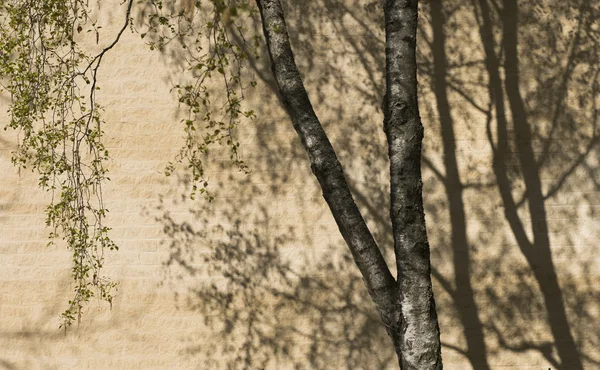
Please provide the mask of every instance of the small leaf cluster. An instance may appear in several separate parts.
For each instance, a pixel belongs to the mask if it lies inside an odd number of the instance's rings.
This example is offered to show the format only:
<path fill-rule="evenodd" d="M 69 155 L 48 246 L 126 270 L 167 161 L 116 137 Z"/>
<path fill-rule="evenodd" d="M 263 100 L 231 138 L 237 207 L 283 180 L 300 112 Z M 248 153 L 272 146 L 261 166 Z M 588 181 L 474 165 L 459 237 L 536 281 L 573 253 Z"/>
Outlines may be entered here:
<path fill-rule="evenodd" d="M 245 25 L 252 21 L 257 11 L 247 0 L 233 0 L 183 1 L 178 5 L 171 2 L 165 3 L 159 0 L 142 0 L 147 8 L 141 29 L 137 31 L 151 49 L 167 53 L 181 62 L 186 74 L 187 82 L 174 85 L 173 90 L 177 92 L 179 103 L 187 108 L 186 117 L 180 121 L 184 124 L 185 142 L 173 161 L 166 166 L 165 173 L 168 177 L 181 165 L 191 171 L 192 187 L 190 196 L 193 200 L 199 192 L 210 201 L 213 197 L 207 190 L 208 182 L 205 173 L 205 159 L 212 145 L 226 145 L 232 162 L 241 172 L 248 173 L 249 169 L 240 156 L 239 149 L 240 145 L 235 136 L 236 129 L 243 119 L 254 119 L 254 110 L 243 108 L 244 90 L 249 86 L 253 87 L 257 84 L 252 76 L 245 85 L 243 70 L 250 57 L 258 57 L 259 35 L 247 39 Z M 214 101 L 211 93 L 215 88 L 219 93 Z"/>

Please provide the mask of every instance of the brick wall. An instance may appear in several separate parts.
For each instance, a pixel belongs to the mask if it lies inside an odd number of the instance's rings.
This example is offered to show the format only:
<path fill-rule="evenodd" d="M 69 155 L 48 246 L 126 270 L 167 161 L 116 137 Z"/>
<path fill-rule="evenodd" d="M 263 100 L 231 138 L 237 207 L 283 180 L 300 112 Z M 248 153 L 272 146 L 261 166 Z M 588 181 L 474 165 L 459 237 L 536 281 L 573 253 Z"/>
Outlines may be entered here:
<path fill-rule="evenodd" d="M 110 153 L 110 181 L 103 190 L 113 237 L 121 250 L 107 253 L 105 272 L 120 284 L 112 309 L 95 299 L 86 308 L 81 324 L 65 332 L 58 330 L 60 316 L 74 287 L 69 278 L 70 255 L 63 245 L 48 246 L 43 211 L 50 194 L 38 189 L 36 175 L 17 171 L 9 161 L 17 141 L 15 132 L 0 132 L 0 171 L 3 175 L 0 208 L 0 366 L 9 369 L 106 369 L 337 368 L 396 369 L 395 355 L 324 201 L 290 122 L 277 101 L 264 55 L 255 68 L 259 85 L 248 94 L 247 103 L 259 116 L 239 129 L 242 156 L 253 172 L 244 176 L 226 162 L 224 153 L 212 152 L 208 176 L 217 199 L 213 202 L 182 200 L 186 192 L 182 173 L 168 178 L 161 173 L 183 143 L 180 111 L 169 87 L 182 76 L 175 62 L 144 47 L 138 36 L 128 33 L 107 56 L 101 69 L 98 99 L 106 108 L 105 142 Z M 461 26 L 447 34 L 450 82 L 460 89 L 449 88 L 457 158 L 462 181 L 469 259 L 455 257 L 447 194 L 441 179 L 445 174 L 439 116 L 426 61 L 421 63 L 421 112 L 426 131 L 423 174 L 424 193 L 446 370 L 476 368 L 467 350 L 466 336 L 478 335 L 471 322 L 459 320 L 464 299 L 454 285 L 454 272 L 469 262 L 474 301 L 484 329 L 488 363 L 492 369 L 555 369 L 552 359 L 558 359 L 550 327 L 539 287 L 509 228 L 491 166 L 491 151 L 486 132 L 486 116 L 474 106 L 486 107 L 488 97 L 482 50 L 470 7 L 460 7 L 450 19 Z M 356 199 L 392 267 L 393 255 L 388 213 L 388 167 L 380 104 L 384 84 L 382 31 L 369 3 L 323 1 L 298 5 L 288 1 L 288 17 L 298 63 L 316 110 L 340 157 Z M 575 69 L 563 102 L 565 114 L 551 144 L 550 158 L 541 169 L 544 193 L 569 176 L 545 203 L 556 273 L 562 288 L 570 327 L 587 369 L 597 368 L 600 357 L 598 278 L 600 263 L 597 256 L 599 195 L 597 167 L 600 155 L 595 148 L 580 160 L 588 145 L 592 119 L 591 96 L 577 109 L 576 95 L 589 86 L 575 78 L 581 70 Z M 534 58 L 523 51 L 522 84 L 536 135 L 533 145 L 539 156 L 551 122 L 540 105 L 559 93 L 540 85 Z M 117 31 L 123 10 L 114 2 L 99 11 L 105 37 Z M 523 196 L 515 153 L 508 157 L 515 199 Z M 518 212 L 529 233 L 529 213 L 525 203 Z M 424 35 L 431 35 L 426 7 L 421 13 Z M 566 51 L 551 71 L 559 76 L 567 56 Z M 423 36 L 419 45 L 423 60 L 431 59 Z M 0 97 L 2 123 L 6 121 L 7 96 Z M 473 58 L 460 68 L 457 49 Z M 567 32 L 557 33 L 558 45 L 568 44 Z"/>

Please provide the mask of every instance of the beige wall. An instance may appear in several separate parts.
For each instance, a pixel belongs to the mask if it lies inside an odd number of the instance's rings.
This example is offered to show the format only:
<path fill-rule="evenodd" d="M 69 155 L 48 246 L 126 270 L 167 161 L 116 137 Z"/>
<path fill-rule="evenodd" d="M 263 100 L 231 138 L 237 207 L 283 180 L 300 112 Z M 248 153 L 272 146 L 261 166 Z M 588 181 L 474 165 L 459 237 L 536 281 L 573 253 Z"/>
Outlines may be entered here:
<path fill-rule="evenodd" d="M 111 181 L 104 189 L 112 235 L 121 250 L 107 253 L 106 273 L 120 283 L 112 310 L 97 300 L 87 306 L 81 325 L 64 332 L 57 329 L 72 287 L 69 277 L 70 255 L 61 244 L 48 248 L 43 211 L 50 195 L 38 189 L 35 174 L 18 173 L 9 161 L 17 139 L 12 131 L 0 132 L 0 173 L 4 174 L 0 194 L 0 369 L 142 369 L 301 368 L 396 369 L 395 355 L 313 177 L 294 131 L 269 84 L 269 69 L 262 57 L 255 69 L 260 85 L 248 95 L 248 104 L 259 116 L 239 129 L 243 157 L 253 172 L 245 176 L 223 162 L 223 153 L 213 153 L 208 177 L 217 196 L 215 202 L 181 200 L 185 190 L 177 176 L 166 178 L 161 174 L 182 143 L 183 131 L 175 97 L 168 90 L 181 76 L 173 61 L 147 50 L 137 36 L 126 32 L 121 43 L 108 55 L 101 70 L 99 99 L 106 108 L 106 143 L 112 158 L 109 164 Z M 393 265 L 389 228 L 387 159 L 380 104 L 385 83 L 382 74 L 384 47 L 376 11 L 361 1 L 288 2 L 288 17 L 298 63 L 317 112 L 347 172 L 348 179 L 373 233 Z M 493 369 L 555 369 L 543 352 L 553 342 L 539 288 L 507 225 L 491 166 L 491 152 L 485 129 L 486 117 L 453 89 L 449 96 L 457 135 L 456 152 L 463 182 L 469 185 L 464 192 L 474 297 L 485 330 L 488 360 Z M 558 192 L 546 202 L 554 260 L 573 333 L 587 369 L 600 367 L 599 267 L 598 253 L 600 200 L 597 149 L 593 149 L 570 174 Z M 470 369 L 462 325 L 458 318 L 455 299 L 439 280 L 453 282 L 453 265 L 447 197 L 433 167 L 444 173 L 438 113 L 430 84 L 430 52 L 423 36 L 421 40 L 421 112 L 426 129 L 423 187 L 436 287 L 445 369 Z M 563 76 L 571 38 L 566 19 L 552 1 L 545 5 L 565 24 L 564 28 L 544 28 L 553 21 L 524 6 L 522 88 L 537 136 L 535 145 L 538 156 L 561 88 L 539 83 Z M 582 60 L 569 81 L 549 160 L 541 169 L 544 191 L 551 189 L 587 147 L 592 130 L 594 96 L 588 78 L 577 78 L 597 63 Z M 470 6 L 459 7 L 447 30 L 450 81 L 469 99 L 486 108 L 488 100 L 482 48 Z M 103 4 L 99 14 L 106 24 L 103 37 L 116 33 L 123 9 Z M 516 158 L 510 157 L 516 199 L 522 197 Z M 421 13 L 422 32 L 431 35 L 426 6 Z M 549 31 L 555 32 L 556 50 L 543 49 Z M 3 123 L 9 99 L 3 95 L 0 105 Z M 527 207 L 522 206 L 519 213 L 529 231 Z M 461 54 L 466 64 L 457 68 Z M 531 348 L 519 350 L 526 342 Z"/>

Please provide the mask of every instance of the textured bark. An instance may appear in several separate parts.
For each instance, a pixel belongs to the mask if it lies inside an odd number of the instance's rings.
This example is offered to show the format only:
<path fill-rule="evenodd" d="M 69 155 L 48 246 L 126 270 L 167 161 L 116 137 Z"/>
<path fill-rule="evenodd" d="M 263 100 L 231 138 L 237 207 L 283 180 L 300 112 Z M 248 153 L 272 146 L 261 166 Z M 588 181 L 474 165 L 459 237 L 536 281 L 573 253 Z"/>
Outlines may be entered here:
<path fill-rule="evenodd" d="M 322 189 L 324 197 L 351 252 L 374 302 L 391 337 L 403 370 L 442 370 L 440 339 L 430 276 L 429 251 L 423 209 L 420 164 L 423 130 L 418 112 L 415 50 L 416 44 L 417 1 L 387 1 L 385 6 L 386 28 L 387 92 L 384 104 L 385 120 L 384 126 L 388 138 L 391 167 L 391 211 L 399 280 L 396 282 L 387 268 L 386 264 L 354 201 L 335 153 L 312 107 L 295 62 L 288 36 L 282 7 L 279 0 L 258 0 L 258 4 L 273 71 L 280 96 L 307 153 L 314 173 Z"/>
<path fill-rule="evenodd" d="M 490 369 L 487 359 L 487 352 L 485 344 L 483 327 L 478 311 L 471 282 L 471 264 L 470 251 L 467 234 L 467 227 L 463 196 L 464 187 L 461 181 L 456 154 L 456 139 L 453 120 L 447 94 L 447 65 L 445 47 L 445 38 L 443 6 L 441 2 L 434 2 L 429 5 L 433 35 L 432 46 L 434 75 L 433 86 L 440 120 L 443 143 L 444 165 L 446 172 L 444 184 L 449 206 L 451 229 L 451 242 L 453 253 L 455 290 L 456 294 L 455 305 L 463 328 L 463 332 L 467 345 L 466 353 L 473 369 L 484 370 Z"/>
<path fill-rule="evenodd" d="M 418 12 L 418 0 L 387 0 L 384 5 L 386 40 L 386 93 L 384 101 L 384 129 L 387 135 L 390 164 L 391 190 L 391 215 L 398 275 L 399 297 L 401 309 L 400 346 L 400 361 L 402 370 L 415 370 L 442 369 L 442 364 L 438 322 L 431 282 L 430 253 L 426 231 L 422 197 L 421 162 L 421 148 L 423 136 L 423 127 L 420 120 L 417 97 L 416 56 L 416 36 Z"/>
<path fill-rule="evenodd" d="M 362 275 L 369 293 L 376 305 L 388 332 L 392 338 L 395 346 L 398 342 L 399 311 L 396 282 L 389 270 L 381 253 L 352 197 L 336 154 L 313 109 L 295 62 L 288 36 L 282 7 L 279 0 L 261 0 L 257 2 L 262 19 L 264 35 L 266 39 L 273 72 L 281 99 L 308 155 L 312 170 L 320 185 L 325 199 Z"/>

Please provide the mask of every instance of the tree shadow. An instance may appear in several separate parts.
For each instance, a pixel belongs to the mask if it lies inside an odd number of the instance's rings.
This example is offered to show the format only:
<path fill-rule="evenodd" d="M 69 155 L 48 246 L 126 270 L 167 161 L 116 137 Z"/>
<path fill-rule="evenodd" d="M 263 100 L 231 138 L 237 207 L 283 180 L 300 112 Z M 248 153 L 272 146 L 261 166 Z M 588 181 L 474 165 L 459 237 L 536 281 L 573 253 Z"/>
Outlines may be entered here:
<path fill-rule="evenodd" d="M 598 37 L 591 34 L 598 11 L 585 3 L 565 5 L 550 1 L 542 7 L 517 7 L 517 2 L 506 0 L 502 6 L 483 1 L 473 2 L 483 47 L 490 99 L 488 112 L 481 111 L 486 121 L 488 141 L 492 150 L 494 171 L 505 217 L 517 246 L 526 260 L 530 269 L 523 269 L 522 262 L 513 261 L 511 276 L 517 279 L 518 297 L 512 287 L 487 288 L 487 298 L 498 307 L 499 318 L 511 319 L 509 328 L 505 323 L 502 330 L 498 329 L 498 317 L 484 325 L 496 336 L 499 347 L 515 352 L 538 351 L 553 367 L 567 369 L 583 369 L 583 361 L 597 365 L 589 353 L 589 344 L 597 341 L 597 332 L 574 331 L 571 324 L 584 320 L 597 320 L 589 310 L 597 296 L 597 289 L 581 280 L 580 289 L 567 291 L 561 288 L 552 254 L 562 250 L 554 245 L 577 246 L 570 231 L 578 225 L 573 207 L 558 207 L 551 201 L 561 192 L 571 198 L 571 204 L 582 204 L 586 199 L 579 193 L 592 190 L 574 174 L 598 144 L 595 102 L 598 82 L 596 68 Z M 581 277 L 563 267 L 560 276 L 563 283 L 573 287 Z M 579 304 L 567 308 L 565 295 L 578 296 Z M 583 68 L 586 81 L 574 76 L 576 68 Z M 561 25 L 574 27 L 573 32 L 561 33 Z M 567 318 L 568 310 L 579 312 L 579 317 Z M 502 304 L 500 297 L 512 297 L 511 304 Z M 583 259 L 578 265 L 584 269 L 590 264 Z M 578 104 L 568 98 L 569 93 L 577 96 Z M 539 316 L 545 317 L 546 325 L 539 325 Z M 548 12 L 547 17 L 539 17 L 539 10 Z M 551 229 L 551 224 L 562 224 L 560 228 Z M 587 34 L 585 39 L 593 41 L 584 43 L 582 32 Z M 528 202 L 528 212 L 520 208 Z M 516 299 L 530 304 L 515 304 Z M 534 276 L 523 277 L 526 271 Z M 582 111 L 582 105 L 592 109 Z M 515 202 L 516 193 L 521 199 Z"/>
<path fill-rule="evenodd" d="M 167 282 L 177 289 L 191 282 L 190 289 L 177 296 L 182 309 L 199 312 L 212 336 L 210 341 L 203 339 L 205 332 L 185 338 L 187 355 L 197 358 L 199 366 L 214 368 L 251 369 L 271 367 L 280 368 L 311 369 L 345 368 L 382 369 L 393 367 L 396 362 L 395 354 L 377 314 L 372 306 L 359 275 L 354 269 L 351 256 L 342 245 L 318 245 L 310 234 L 302 236 L 297 233 L 311 227 L 301 221 L 283 227 L 274 212 L 265 206 L 257 205 L 256 198 L 262 190 L 246 179 L 229 178 L 226 186 L 235 186 L 242 195 L 232 199 L 217 198 L 212 204 L 197 203 L 190 210 L 192 218 L 166 210 L 181 205 L 180 200 L 162 199 L 162 216 L 158 219 L 169 238 L 169 259 L 165 262 Z M 316 243 L 319 249 L 309 248 Z"/>
<path fill-rule="evenodd" d="M 484 11 L 479 3 L 423 1 L 418 45 L 421 113 L 426 128 L 424 152 L 424 194 L 437 301 L 446 365 L 464 366 L 466 359 L 474 370 L 521 363 L 564 369 L 598 366 L 599 332 L 589 328 L 600 326 L 596 305 L 599 298 L 592 247 L 594 206 L 598 204 L 597 95 L 596 55 L 599 40 L 595 30 L 598 8 L 549 0 L 515 9 L 520 21 L 518 52 L 513 52 L 513 64 L 522 69 L 520 75 L 511 72 L 507 54 L 511 46 L 506 33 L 516 28 L 515 17 L 500 17 L 503 7 L 492 1 Z M 265 51 L 250 63 L 261 84 L 247 99 L 260 119 L 240 129 L 243 153 L 253 172 L 246 178 L 220 179 L 228 167 L 218 160 L 214 165 L 215 188 L 221 192 L 214 204 L 192 204 L 188 212 L 171 213 L 185 204 L 179 192 L 162 200 L 160 221 L 171 240 L 170 257 L 165 267 L 175 290 L 183 279 L 192 287 L 178 294 L 182 307 L 200 313 L 212 337 L 209 341 L 203 333 L 189 339 L 188 353 L 206 366 L 240 368 L 392 368 L 396 366 L 392 347 L 341 240 L 335 233 L 298 141 L 277 100 Z M 393 257 L 389 208 L 388 162 L 380 107 L 383 93 L 384 47 L 379 2 L 327 0 L 284 4 L 292 43 L 311 98 L 344 167 L 355 198 L 390 266 Z M 535 172 L 539 179 L 523 179 Z M 491 54 L 498 60 L 490 67 Z M 489 17 L 484 25 L 482 12 Z M 521 111 L 514 106 L 522 101 Z"/>

